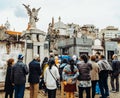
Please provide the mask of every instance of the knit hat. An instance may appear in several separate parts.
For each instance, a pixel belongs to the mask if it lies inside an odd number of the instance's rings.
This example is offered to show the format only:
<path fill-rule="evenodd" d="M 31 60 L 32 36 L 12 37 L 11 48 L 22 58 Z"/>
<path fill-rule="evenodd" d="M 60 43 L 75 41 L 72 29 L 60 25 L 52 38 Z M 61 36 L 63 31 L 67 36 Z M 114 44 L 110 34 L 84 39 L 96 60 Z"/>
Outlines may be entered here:
<path fill-rule="evenodd" d="M 21 54 L 19 54 L 18 57 L 18 59 L 23 59 L 24 56 Z"/>

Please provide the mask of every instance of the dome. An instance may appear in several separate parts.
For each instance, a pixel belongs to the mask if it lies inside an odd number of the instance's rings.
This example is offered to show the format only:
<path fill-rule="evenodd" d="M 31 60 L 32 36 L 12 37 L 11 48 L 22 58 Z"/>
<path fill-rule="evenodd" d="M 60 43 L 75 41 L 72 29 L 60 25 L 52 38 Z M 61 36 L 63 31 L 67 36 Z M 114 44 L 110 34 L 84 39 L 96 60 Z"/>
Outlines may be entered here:
<path fill-rule="evenodd" d="M 101 41 L 99 39 L 95 39 L 94 44 L 94 45 L 98 45 L 101 46 Z"/>
<path fill-rule="evenodd" d="M 8 20 L 7 20 L 5 24 L 5 26 L 7 29 L 8 31 L 10 28 L 10 24 Z"/>
<path fill-rule="evenodd" d="M 54 28 L 57 29 L 66 29 L 67 27 L 61 20 L 60 16 L 59 19 L 59 21 L 54 24 Z"/>

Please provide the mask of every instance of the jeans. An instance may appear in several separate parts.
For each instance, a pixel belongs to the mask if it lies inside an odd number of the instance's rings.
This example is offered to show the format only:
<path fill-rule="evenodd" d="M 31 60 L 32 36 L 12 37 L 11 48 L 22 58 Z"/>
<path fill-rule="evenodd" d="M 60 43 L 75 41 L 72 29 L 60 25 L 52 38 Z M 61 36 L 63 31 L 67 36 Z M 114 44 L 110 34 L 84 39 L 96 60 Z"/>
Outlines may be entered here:
<path fill-rule="evenodd" d="M 48 98 L 56 98 L 56 89 L 50 90 L 52 89 L 48 89 Z"/>
<path fill-rule="evenodd" d="M 107 98 L 107 96 L 109 96 L 108 82 L 108 72 L 107 71 L 103 71 L 99 73 L 99 85 L 102 97 L 103 98 Z"/>
<path fill-rule="evenodd" d="M 95 98 L 96 89 L 96 85 L 98 80 L 94 80 L 93 82 L 92 80 L 92 98 Z"/>
<path fill-rule="evenodd" d="M 120 91 L 119 90 L 119 75 L 117 76 L 111 76 L 111 84 L 112 90 Z M 115 82 L 116 85 L 114 85 L 114 80 L 116 80 L 116 84 Z M 116 86 L 116 90 L 115 88 Z"/>
<path fill-rule="evenodd" d="M 39 87 L 39 83 L 35 83 L 37 84 L 30 84 L 30 98 L 37 98 L 38 94 Z"/>
<path fill-rule="evenodd" d="M 83 98 L 83 92 L 85 89 L 86 93 L 86 98 L 91 98 L 90 95 L 90 87 L 78 87 L 79 89 L 79 98 Z"/>
<path fill-rule="evenodd" d="M 15 98 L 24 98 L 24 96 L 25 84 L 21 84 L 19 85 L 15 85 Z"/>

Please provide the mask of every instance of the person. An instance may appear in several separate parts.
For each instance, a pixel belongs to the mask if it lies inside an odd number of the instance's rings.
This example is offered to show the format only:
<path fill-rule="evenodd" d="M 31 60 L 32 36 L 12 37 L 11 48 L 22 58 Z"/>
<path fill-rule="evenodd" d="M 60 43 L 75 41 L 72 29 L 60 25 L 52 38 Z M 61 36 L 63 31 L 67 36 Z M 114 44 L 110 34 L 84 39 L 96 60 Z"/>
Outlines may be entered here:
<path fill-rule="evenodd" d="M 112 63 L 112 68 L 113 70 L 111 72 L 111 85 L 112 89 L 111 92 L 119 92 L 119 80 L 120 66 L 120 61 L 118 59 L 117 54 L 114 54 L 112 58 L 113 58 Z M 116 87 L 115 88 L 114 81 L 115 79 L 116 81 L 115 85 L 116 83 Z"/>
<path fill-rule="evenodd" d="M 64 82 L 65 80 L 64 90 L 66 93 L 66 98 L 74 98 L 74 92 L 77 91 L 76 86 L 77 78 L 79 74 L 79 72 L 76 66 L 75 65 L 74 61 L 72 58 L 70 61 L 70 64 L 68 64 L 64 67 L 62 75 L 63 79 Z"/>
<path fill-rule="evenodd" d="M 12 67 L 14 63 L 14 59 L 13 58 L 9 58 L 11 59 L 8 59 L 7 64 L 8 65 L 7 68 L 6 76 L 5 81 L 5 89 L 4 87 L 5 93 L 5 98 L 8 98 L 9 95 L 9 98 L 13 98 L 14 85 L 13 87 L 11 79 L 11 73 Z"/>
<path fill-rule="evenodd" d="M 56 66 L 59 68 L 60 62 L 59 58 L 57 57 L 59 56 L 56 56 L 54 57 Z"/>
<path fill-rule="evenodd" d="M 39 63 L 40 59 L 40 58 L 38 54 L 36 54 L 35 53 L 34 58 L 29 64 L 29 72 L 28 81 L 30 84 L 30 98 L 37 98 L 38 94 L 39 86 L 39 81 L 41 73 L 40 62 Z"/>
<path fill-rule="evenodd" d="M 101 93 L 102 96 L 99 98 L 105 98 L 109 97 L 109 93 L 108 82 L 108 77 L 109 71 L 112 71 L 112 67 L 110 65 L 107 60 L 106 60 L 104 55 L 101 55 L 100 54 L 98 63 L 99 67 L 99 71 L 100 69 L 99 74 L 99 85 Z"/>
<path fill-rule="evenodd" d="M 72 58 L 74 61 L 74 62 L 76 66 L 79 61 L 77 56 L 75 55 L 73 55 Z"/>
<path fill-rule="evenodd" d="M 63 53 L 65 54 L 59 56 L 59 57 L 62 63 L 63 59 L 68 59 L 66 60 L 70 61 L 71 57 L 69 56 L 67 52 Z"/>
<path fill-rule="evenodd" d="M 96 86 L 96 94 L 101 94 L 99 86 L 99 83 L 97 81 Z M 96 58 L 95 62 L 97 63 L 99 60 L 99 56 L 102 54 L 100 52 L 96 52 L 95 54 Z"/>
<path fill-rule="evenodd" d="M 99 79 L 99 67 L 97 63 L 94 61 L 96 61 L 96 57 L 97 56 L 93 55 L 89 58 L 91 59 L 92 69 L 90 73 L 91 74 L 92 88 L 92 98 L 95 98 L 96 86 L 97 83 Z"/>
<path fill-rule="evenodd" d="M 91 85 L 91 80 L 90 71 L 92 70 L 92 66 L 91 63 L 88 62 L 88 58 L 87 55 L 83 54 L 81 55 L 80 56 L 80 62 L 78 64 L 79 74 L 78 78 L 79 84 L 78 83 L 79 94 L 79 98 L 83 98 L 83 92 L 85 89 L 86 93 L 86 98 L 92 98 L 90 97 L 91 95 L 90 96 L 91 89 L 90 91 Z"/>
<path fill-rule="evenodd" d="M 55 66 L 55 61 L 52 57 L 50 60 L 49 58 L 49 64 L 48 62 L 49 65 L 46 69 L 44 75 L 44 81 L 48 90 L 48 98 L 56 98 L 56 95 L 57 83 L 56 84 L 57 79 L 61 78 L 60 77 L 58 69 L 56 65 Z"/>
<path fill-rule="evenodd" d="M 59 67 L 60 80 L 61 84 L 61 98 L 64 98 L 64 81 L 62 77 L 62 73 L 64 68 L 68 63 L 67 59 L 63 59 L 63 60 Z"/>
<path fill-rule="evenodd" d="M 41 77 L 40 81 L 41 80 L 39 84 L 39 89 L 42 89 L 43 87 L 44 91 L 44 95 L 48 94 L 47 93 L 47 89 L 46 86 L 44 82 L 44 73 L 46 69 L 48 66 L 48 57 L 45 57 L 41 65 L 41 70 L 42 68 L 41 72 L 42 71 Z"/>
<path fill-rule="evenodd" d="M 21 54 L 18 55 L 18 59 L 17 64 L 16 62 L 14 66 L 13 66 L 11 74 L 12 74 L 11 77 L 12 84 L 14 85 L 15 91 L 15 97 L 13 98 L 24 98 L 24 94 L 26 79 L 26 75 L 28 74 L 28 70 L 27 65 L 23 63 L 23 57 L 25 57 Z"/>

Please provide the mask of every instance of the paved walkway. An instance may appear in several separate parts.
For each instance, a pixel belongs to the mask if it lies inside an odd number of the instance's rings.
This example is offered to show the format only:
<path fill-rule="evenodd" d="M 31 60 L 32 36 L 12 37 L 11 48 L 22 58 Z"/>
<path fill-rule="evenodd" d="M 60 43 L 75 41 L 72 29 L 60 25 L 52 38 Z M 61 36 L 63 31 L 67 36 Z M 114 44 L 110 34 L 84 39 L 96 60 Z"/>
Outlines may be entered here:
<path fill-rule="evenodd" d="M 120 98 L 120 92 L 117 93 L 110 93 L 110 98 Z M 44 93 L 42 92 L 42 90 L 39 91 L 39 93 L 38 93 L 38 98 L 47 98 L 47 96 L 44 95 Z M 24 98 L 30 98 L 29 93 L 30 93 L 29 89 L 27 89 L 25 90 L 25 95 Z M 5 93 L 3 91 L 0 92 L 0 98 L 4 98 Z M 56 98 L 62 98 L 60 97 L 60 90 L 57 90 L 57 97 Z M 95 98 L 99 98 L 100 95 L 96 95 Z M 111 89 L 110 84 L 109 84 L 109 89 Z M 110 83 L 110 81 L 107 82 Z M 75 97 L 75 98 L 78 98 L 78 97 Z M 86 97 L 83 97 L 86 98 Z M 85 95 L 84 95 L 85 96 Z"/>
<path fill-rule="evenodd" d="M 118 93 L 110 93 L 110 98 L 120 98 L 120 92 Z M 38 96 L 38 98 L 47 98 L 47 95 L 46 97 L 40 89 Z M 30 98 L 29 93 L 30 93 L 28 89 L 26 89 L 24 98 Z M 60 91 L 58 89 L 57 93 L 57 97 L 55 98 L 61 98 L 60 95 Z M 4 98 L 4 94 L 5 96 L 4 92 L 0 92 L 0 98 Z M 99 95 L 96 95 L 95 98 L 99 98 Z M 77 98 L 79 97 L 74 97 Z M 84 98 L 85 98 L 85 97 L 84 96 Z"/>

